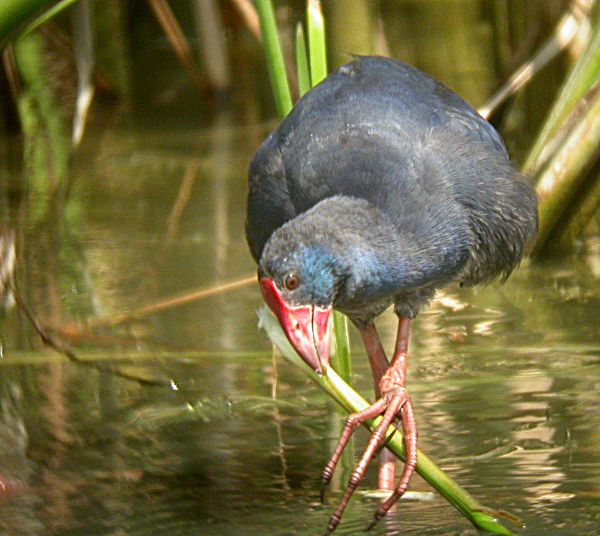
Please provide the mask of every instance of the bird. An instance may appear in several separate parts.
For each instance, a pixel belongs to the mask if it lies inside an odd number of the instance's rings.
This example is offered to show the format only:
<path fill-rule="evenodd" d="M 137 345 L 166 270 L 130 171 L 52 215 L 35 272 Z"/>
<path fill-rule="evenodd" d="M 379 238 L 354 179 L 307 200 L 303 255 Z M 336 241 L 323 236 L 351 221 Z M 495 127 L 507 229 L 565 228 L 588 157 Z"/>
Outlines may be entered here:
<path fill-rule="evenodd" d="M 383 446 L 388 424 L 401 423 L 407 457 L 397 486 L 390 486 L 390 496 L 380 504 L 368 528 L 372 528 L 405 492 L 417 463 L 417 432 L 413 404 L 406 386 L 409 330 L 412 320 L 429 305 L 437 290 L 453 284 L 471 286 L 506 279 L 519 265 L 537 231 L 537 197 L 530 183 L 513 167 L 498 131 L 457 94 L 419 69 L 391 58 L 376 56 L 355 56 L 302 96 L 276 129 L 262 143 L 249 164 L 246 224 L 246 239 L 256 264 L 260 291 L 296 351 L 315 372 L 323 373 L 329 362 L 333 309 L 342 312 L 354 324 L 362 337 L 374 379 L 376 401 L 366 410 L 349 416 L 337 446 L 323 473 L 323 487 L 329 482 L 343 450 L 353 431 L 365 420 L 381 415 L 383 420 L 374 431 L 339 504 L 329 520 L 326 535 L 335 530 L 352 495 L 377 449 Z M 373 321 L 391 305 L 398 318 L 397 339 L 389 362 Z"/>

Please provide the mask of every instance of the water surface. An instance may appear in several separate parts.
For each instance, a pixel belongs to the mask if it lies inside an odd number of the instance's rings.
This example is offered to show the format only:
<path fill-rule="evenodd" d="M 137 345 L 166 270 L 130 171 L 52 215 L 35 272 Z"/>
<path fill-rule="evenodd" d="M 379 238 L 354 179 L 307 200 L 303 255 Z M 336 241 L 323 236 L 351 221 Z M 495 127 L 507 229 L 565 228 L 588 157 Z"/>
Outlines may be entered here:
<path fill-rule="evenodd" d="M 1 330 L 3 356 L 0 362 L 0 475 L 21 482 L 25 489 L 0 505 L 0 533 L 9 535 L 262 534 L 322 534 L 349 473 L 349 457 L 335 478 L 325 506 L 318 501 L 320 475 L 338 436 L 343 418 L 320 390 L 287 362 L 274 358 L 264 333 L 257 330 L 255 310 L 261 302 L 257 287 L 251 285 L 108 328 L 93 327 L 93 323 L 187 291 L 253 275 L 254 268 L 243 239 L 245 172 L 248 160 L 267 127 L 238 128 L 225 119 L 202 133 L 143 133 L 115 128 L 90 141 L 87 152 L 76 162 L 72 196 L 66 206 L 56 207 L 43 222 L 17 220 L 18 278 L 24 295 L 43 324 L 58 329 L 81 358 L 116 365 L 135 375 L 172 380 L 179 390 L 149 386 L 71 363 L 41 344 L 23 316 L 14 308 L 7 312 Z M 448 289 L 413 325 L 408 379 L 419 427 L 420 447 L 488 508 L 511 512 L 527 525 L 519 534 L 600 534 L 600 343 L 599 238 L 589 237 L 584 255 L 541 265 L 526 265 L 505 285 L 476 290 Z M 476 534 L 469 524 L 439 496 L 430 501 L 404 501 L 374 530 L 375 534 Z M 348 508 L 339 534 L 362 533 L 378 502 L 358 493 Z M 369 397 L 372 383 L 363 350 L 353 332 L 355 387 Z M 387 314 L 379 322 L 385 345 L 393 344 L 395 319 Z M 367 441 L 366 432 L 358 431 L 354 445 L 354 461 Z M 372 467 L 360 490 L 373 489 L 376 472 Z M 410 489 L 429 492 L 428 484 L 415 477 Z M 12 210 L 17 214 L 30 209 L 23 198 Z"/>

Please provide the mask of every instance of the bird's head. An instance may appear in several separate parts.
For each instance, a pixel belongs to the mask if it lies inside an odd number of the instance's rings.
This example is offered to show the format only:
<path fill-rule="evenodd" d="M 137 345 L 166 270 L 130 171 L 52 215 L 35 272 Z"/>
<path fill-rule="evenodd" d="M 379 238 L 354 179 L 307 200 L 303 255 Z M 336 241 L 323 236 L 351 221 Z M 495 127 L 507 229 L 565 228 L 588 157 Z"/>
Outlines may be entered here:
<path fill-rule="evenodd" d="M 259 281 L 261 290 L 266 302 L 278 319 L 288 339 L 298 353 L 313 370 L 322 373 L 322 364 L 328 364 L 331 338 L 333 305 L 344 279 L 340 267 L 340 258 L 333 250 L 318 243 L 319 237 L 311 236 L 304 240 L 297 236 L 290 236 L 289 230 L 284 228 L 275 233 L 268 242 L 262 254 L 259 269 Z"/>

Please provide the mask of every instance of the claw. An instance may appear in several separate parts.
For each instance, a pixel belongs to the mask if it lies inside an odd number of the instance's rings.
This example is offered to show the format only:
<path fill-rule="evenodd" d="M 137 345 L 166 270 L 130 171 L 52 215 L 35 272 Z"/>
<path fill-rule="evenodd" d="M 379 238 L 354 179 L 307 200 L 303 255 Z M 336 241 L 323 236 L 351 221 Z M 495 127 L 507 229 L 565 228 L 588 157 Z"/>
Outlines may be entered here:
<path fill-rule="evenodd" d="M 339 505 L 330 519 L 328 526 L 329 533 L 333 531 L 339 523 L 346 507 L 356 488 L 361 481 L 368 465 L 379 446 L 384 442 L 387 430 L 391 423 L 408 399 L 405 389 L 399 389 L 392 393 L 388 393 L 365 410 L 349 417 L 337 447 L 332 458 L 328 464 L 325 473 L 330 474 L 339 460 L 342 451 L 353 432 L 359 424 L 378 415 L 382 415 L 382 419 L 373 433 L 361 459 L 352 474 L 345 492 Z"/>
<path fill-rule="evenodd" d="M 365 532 L 369 532 L 370 531 L 374 528 L 381 518 L 374 516 L 374 518 L 369 525 L 365 528 Z"/>
<path fill-rule="evenodd" d="M 320 495 L 320 501 L 322 505 L 324 504 L 325 500 L 325 495 L 327 483 L 324 483 L 321 488 Z"/>
<path fill-rule="evenodd" d="M 327 464 L 323 471 L 322 478 L 322 485 L 320 494 L 321 504 L 323 504 L 325 499 L 325 495 L 326 489 L 333 475 L 335 468 L 343 450 L 343 445 L 340 450 L 339 444 L 338 447 L 330 460 Z M 352 420 L 352 414 L 347 420 L 346 427 L 356 427 L 358 424 L 355 425 Z M 339 442 L 342 443 L 342 437 Z"/>
<path fill-rule="evenodd" d="M 326 535 L 332 533 L 339 523 L 346 507 L 356 488 L 362 479 L 368 465 L 376 451 L 385 441 L 388 428 L 395 418 L 400 414 L 403 428 L 405 433 L 404 439 L 406 447 L 407 456 L 402 475 L 398 484 L 392 495 L 381 504 L 367 530 L 372 529 L 404 493 L 416 465 L 416 433 L 411 400 L 404 388 L 398 388 L 394 392 L 388 393 L 365 410 L 349 417 L 337 447 L 331 460 L 327 465 L 324 475 L 324 483 L 329 481 L 327 477 L 331 475 L 347 442 L 355 428 L 361 423 L 378 415 L 382 415 L 382 419 L 373 434 L 357 466 L 353 472 L 345 492 L 340 503 L 329 521 Z"/>

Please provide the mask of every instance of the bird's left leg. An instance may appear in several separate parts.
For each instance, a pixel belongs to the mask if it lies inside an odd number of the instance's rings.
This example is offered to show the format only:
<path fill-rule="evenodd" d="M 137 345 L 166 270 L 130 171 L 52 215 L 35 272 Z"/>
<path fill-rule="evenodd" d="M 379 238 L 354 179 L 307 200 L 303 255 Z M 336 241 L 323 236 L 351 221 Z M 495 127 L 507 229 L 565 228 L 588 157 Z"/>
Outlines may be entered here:
<path fill-rule="evenodd" d="M 382 419 L 372 435 L 362 457 L 352 474 L 345 492 L 340 503 L 328 522 L 326 535 L 330 534 L 336 528 L 351 497 L 364 475 L 366 469 L 377 449 L 384 439 L 389 426 L 402 405 L 402 400 L 397 397 L 390 398 L 386 394 L 363 412 L 356 413 L 349 416 L 337 447 L 333 456 L 338 459 L 351 435 L 356 428 L 365 421 L 383 414 Z"/>
<path fill-rule="evenodd" d="M 406 451 L 406 461 L 399 484 L 387 500 L 382 503 L 375 515 L 369 529 L 384 515 L 405 491 L 416 466 L 416 428 L 411 400 L 404 386 L 406 375 L 408 338 L 410 318 L 400 317 L 395 353 L 390 365 L 381 378 L 378 386 L 381 396 L 376 402 L 364 411 L 350 415 L 331 460 L 326 466 L 323 477 L 324 485 L 328 482 L 345 446 L 355 429 L 365 421 L 381 415 L 382 419 L 370 439 L 361 459 L 352 474 L 347 488 L 338 507 L 330 518 L 326 534 L 330 534 L 337 526 L 354 491 L 363 477 L 367 467 L 379 445 L 384 441 L 388 427 L 399 414 L 401 415 Z"/>

